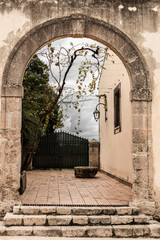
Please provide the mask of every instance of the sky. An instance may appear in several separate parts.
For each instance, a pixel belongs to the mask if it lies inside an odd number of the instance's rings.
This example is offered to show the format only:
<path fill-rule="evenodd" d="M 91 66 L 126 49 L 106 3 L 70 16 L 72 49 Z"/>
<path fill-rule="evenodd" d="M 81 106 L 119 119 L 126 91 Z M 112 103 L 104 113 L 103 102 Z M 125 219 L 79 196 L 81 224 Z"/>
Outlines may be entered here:
<path fill-rule="evenodd" d="M 60 129 L 60 130 L 74 134 L 76 134 L 78 128 L 79 131 L 80 129 L 79 136 L 86 138 L 90 140 L 94 138 L 98 140 L 99 140 L 99 123 L 95 121 L 94 116 L 93 118 L 93 113 L 98 103 L 98 97 L 95 95 L 98 95 L 98 90 L 96 86 L 96 89 L 94 93 L 94 96 L 89 96 L 89 92 L 88 92 L 86 97 L 82 99 L 80 99 L 80 106 L 81 110 L 79 114 L 75 108 L 72 105 L 71 108 L 67 105 L 62 104 L 63 112 L 64 120 L 63 118 L 64 127 Z M 72 42 L 74 45 L 83 43 L 87 42 L 87 44 L 96 44 L 97 45 L 105 48 L 106 47 L 102 44 L 93 40 L 85 38 L 65 38 L 63 39 L 57 40 L 52 43 L 52 47 L 56 48 L 61 47 L 69 48 L 71 47 L 70 43 Z M 66 82 L 66 87 L 71 88 L 69 87 L 76 89 L 76 81 L 78 74 L 78 68 L 80 63 L 82 59 L 80 57 L 75 63 L 68 75 Z M 86 80 L 88 83 L 91 79 L 91 75 L 88 74 Z M 50 77 L 50 84 L 54 86 L 54 82 L 52 77 Z M 80 119 L 80 124 L 78 127 L 78 116 Z M 38 56 L 44 61 L 46 61 L 46 59 L 42 57 Z M 74 96 L 72 100 L 76 100 Z"/>

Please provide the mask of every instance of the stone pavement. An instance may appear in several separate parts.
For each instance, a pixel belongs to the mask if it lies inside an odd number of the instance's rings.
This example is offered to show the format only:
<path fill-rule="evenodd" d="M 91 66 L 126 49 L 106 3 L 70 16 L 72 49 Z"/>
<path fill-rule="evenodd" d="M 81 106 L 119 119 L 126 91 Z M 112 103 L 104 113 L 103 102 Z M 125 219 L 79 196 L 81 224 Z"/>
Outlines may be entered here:
<path fill-rule="evenodd" d="M 79 178 L 75 178 L 73 170 L 35 170 L 27 172 L 27 188 L 25 192 L 21 197 L 21 201 L 26 204 L 67 204 L 102 205 L 124 205 L 130 202 L 132 197 L 131 188 L 121 183 L 116 180 L 111 178 L 105 174 L 100 172 L 97 174 L 95 178 L 85 179 Z"/>

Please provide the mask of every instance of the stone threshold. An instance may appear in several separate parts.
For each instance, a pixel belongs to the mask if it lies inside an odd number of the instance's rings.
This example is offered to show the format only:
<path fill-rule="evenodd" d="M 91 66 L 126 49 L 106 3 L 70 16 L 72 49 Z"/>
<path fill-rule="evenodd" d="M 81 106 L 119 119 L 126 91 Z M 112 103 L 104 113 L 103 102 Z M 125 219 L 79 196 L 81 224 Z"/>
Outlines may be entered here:
<path fill-rule="evenodd" d="M 30 203 L 26 204 L 23 204 L 22 202 L 21 206 L 28 206 L 29 208 L 29 206 L 33 207 L 31 206 L 35 207 L 33 206 L 37 207 L 35 206 L 42 207 L 53 207 L 51 206 L 56 207 L 83 207 L 87 208 L 90 207 L 88 208 L 97 207 L 95 208 L 99 207 L 97 208 L 108 207 L 129 207 L 129 204 L 111 204 L 105 205 L 107 204 L 96 205 L 92 204 L 94 205 L 88 204 L 38 204 L 34 203 L 28 204 Z"/>

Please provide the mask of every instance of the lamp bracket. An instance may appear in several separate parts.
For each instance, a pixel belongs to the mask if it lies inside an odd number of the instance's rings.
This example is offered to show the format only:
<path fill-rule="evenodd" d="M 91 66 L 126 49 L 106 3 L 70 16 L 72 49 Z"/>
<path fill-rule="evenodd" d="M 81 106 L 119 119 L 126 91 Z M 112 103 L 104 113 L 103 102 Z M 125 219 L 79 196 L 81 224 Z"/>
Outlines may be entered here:
<path fill-rule="evenodd" d="M 99 94 L 101 95 L 96 95 L 99 99 L 104 98 L 104 106 L 106 110 L 107 108 L 107 98 L 106 94 Z"/>

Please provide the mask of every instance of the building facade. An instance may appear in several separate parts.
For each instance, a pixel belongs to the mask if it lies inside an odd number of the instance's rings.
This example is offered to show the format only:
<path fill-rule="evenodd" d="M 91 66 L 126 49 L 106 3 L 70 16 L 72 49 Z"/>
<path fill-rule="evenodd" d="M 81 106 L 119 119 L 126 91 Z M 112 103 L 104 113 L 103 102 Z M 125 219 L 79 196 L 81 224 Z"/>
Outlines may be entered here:
<path fill-rule="evenodd" d="M 36 51 L 45 44 L 60 38 L 71 37 L 87 37 L 98 41 L 111 48 L 123 63 L 127 72 L 130 84 L 130 101 L 131 137 L 129 133 L 128 136 L 131 140 L 131 152 L 129 153 L 131 162 L 130 169 L 132 168 L 131 179 L 127 173 L 120 170 L 123 178 L 132 180 L 133 192 L 133 196 L 132 203 L 146 209 L 154 209 L 155 205 L 157 213 L 159 212 L 160 200 L 160 181 L 159 177 L 160 167 L 159 154 L 160 156 L 159 138 L 160 126 L 159 122 L 160 116 L 160 109 L 159 105 L 160 99 L 160 83 L 159 79 L 160 73 L 160 51 L 159 47 L 160 27 L 160 2 L 157 0 L 144 0 L 132 1 L 128 0 L 106 1 L 97 1 L 93 0 L 81 1 L 72 0 L 60 1 L 44 0 L 22 1 L 0 0 L 0 85 L 1 89 L 0 94 L 0 198 L 2 202 L 6 200 L 10 201 L 14 200 L 18 200 L 18 192 L 20 181 L 21 145 L 21 105 L 23 94 L 23 74 L 28 63 Z M 118 143 L 121 133 L 117 133 L 116 137 Z"/>
<path fill-rule="evenodd" d="M 102 98 L 100 98 L 100 115 L 100 126 L 99 130 L 100 142 L 100 169 L 104 171 L 113 176 L 132 184 L 133 180 L 133 176 L 132 175 L 133 171 L 131 150 L 132 142 L 132 124 L 131 113 L 132 113 L 130 97 L 130 89 L 131 91 L 130 80 L 128 74 L 121 60 L 115 55 L 107 59 L 104 65 L 105 69 L 102 73 L 99 85 L 99 93 Z M 106 94 L 107 106 L 107 120 L 105 120 L 105 113 L 103 105 L 104 101 L 103 95 Z M 113 55 L 113 52 L 110 53 Z M 114 62 L 113 64 L 112 59 Z"/>

